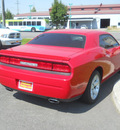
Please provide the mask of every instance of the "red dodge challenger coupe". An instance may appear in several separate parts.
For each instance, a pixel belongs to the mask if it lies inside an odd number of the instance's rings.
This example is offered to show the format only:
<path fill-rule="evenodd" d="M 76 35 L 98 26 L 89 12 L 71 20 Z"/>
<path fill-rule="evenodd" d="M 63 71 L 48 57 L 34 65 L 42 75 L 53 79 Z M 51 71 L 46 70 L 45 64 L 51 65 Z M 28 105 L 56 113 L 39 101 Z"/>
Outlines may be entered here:
<path fill-rule="evenodd" d="M 15 90 L 35 95 L 45 98 L 47 98 L 50 102 L 55 103 L 59 103 L 59 101 L 71 101 L 77 99 L 81 96 L 82 99 L 87 103 L 94 103 L 98 97 L 100 89 L 100 84 L 114 73 L 120 69 L 120 46 L 113 36 L 106 32 L 90 30 L 82 30 L 76 29 L 78 30 L 60 30 L 50 31 L 43 33 L 36 37 L 25 45 L 23 45 L 0 51 L 0 83 L 5 86 L 9 90 Z"/>

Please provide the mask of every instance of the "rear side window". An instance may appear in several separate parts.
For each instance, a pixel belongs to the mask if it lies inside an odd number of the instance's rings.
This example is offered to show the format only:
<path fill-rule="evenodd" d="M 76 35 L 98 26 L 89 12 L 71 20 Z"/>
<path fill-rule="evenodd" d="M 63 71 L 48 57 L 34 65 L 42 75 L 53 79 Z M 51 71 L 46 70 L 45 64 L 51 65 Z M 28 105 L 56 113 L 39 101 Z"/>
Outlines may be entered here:
<path fill-rule="evenodd" d="M 84 48 L 86 39 L 86 37 L 82 35 L 68 34 L 52 33 L 45 33 L 47 34 L 42 34 L 37 37 L 28 43 L 29 44 L 33 44 L 46 45 L 55 46 L 70 47 L 80 48 Z"/>
<path fill-rule="evenodd" d="M 106 35 L 101 35 L 99 40 L 100 46 L 107 49 L 112 48 L 116 46 L 119 46 L 119 43 L 114 39 L 115 38 L 108 34 L 104 34 Z"/>

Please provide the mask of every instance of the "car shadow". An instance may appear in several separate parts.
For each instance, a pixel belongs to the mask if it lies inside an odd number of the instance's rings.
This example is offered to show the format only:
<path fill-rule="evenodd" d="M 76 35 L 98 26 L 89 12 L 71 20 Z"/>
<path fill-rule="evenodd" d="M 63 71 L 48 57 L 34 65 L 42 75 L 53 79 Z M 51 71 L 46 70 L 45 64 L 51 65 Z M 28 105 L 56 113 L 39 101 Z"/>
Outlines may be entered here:
<path fill-rule="evenodd" d="M 81 101 L 79 100 L 81 99 L 71 102 L 62 102 L 59 104 L 53 104 L 49 103 L 46 99 L 44 99 L 37 97 L 25 94 L 18 92 L 14 93 L 13 97 L 14 96 L 17 99 L 22 100 L 29 103 L 40 106 L 45 107 L 50 109 L 54 109 L 62 112 L 69 113 L 84 113 L 90 110 L 97 105 L 103 101 L 104 101 L 105 98 L 110 95 L 112 91 L 114 86 L 120 79 L 120 73 L 118 73 L 116 74 L 104 82 L 101 86 L 100 94 L 98 100 L 97 99 L 96 103 L 92 104 L 86 104 Z"/>

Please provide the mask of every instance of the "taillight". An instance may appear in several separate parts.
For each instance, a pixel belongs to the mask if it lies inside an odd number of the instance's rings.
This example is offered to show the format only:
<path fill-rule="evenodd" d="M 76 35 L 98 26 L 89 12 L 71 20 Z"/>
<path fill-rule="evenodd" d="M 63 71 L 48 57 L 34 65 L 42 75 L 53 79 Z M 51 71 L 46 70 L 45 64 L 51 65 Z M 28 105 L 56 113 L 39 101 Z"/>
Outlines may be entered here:
<path fill-rule="evenodd" d="M 20 65 L 20 59 L 16 58 L 10 58 L 10 64 Z"/>
<path fill-rule="evenodd" d="M 52 63 L 42 62 L 38 62 L 38 67 L 39 69 L 52 70 Z"/>
<path fill-rule="evenodd" d="M 72 72 L 71 71 L 69 66 L 68 65 L 60 64 L 53 64 L 53 71 L 63 72 L 68 73 Z"/>
<path fill-rule="evenodd" d="M 6 63 L 9 64 L 17 65 L 22 66 L 35 68 L 40 69 L 54 71 L 59 72 L 70 73 L 71 71 L 71 69 L 69 65 L 65 64 L 48 62 L 40 61 L 27 60 L 19 58 L 16 58 L 4 56 L 0 56 L 0 62 Z"/>
<path fill-rule="evenodd" d="M 9 63 L 9 57 L 1 56 L 0 58 L 0 62 L 7 63 Z"/>

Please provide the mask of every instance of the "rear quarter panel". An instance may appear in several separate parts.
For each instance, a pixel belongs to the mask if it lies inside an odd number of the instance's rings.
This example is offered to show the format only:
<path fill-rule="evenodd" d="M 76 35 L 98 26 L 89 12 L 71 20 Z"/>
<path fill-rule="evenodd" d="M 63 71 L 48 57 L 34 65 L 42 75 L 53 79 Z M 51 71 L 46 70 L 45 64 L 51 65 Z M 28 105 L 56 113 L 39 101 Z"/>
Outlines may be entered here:
<path fill-rule="evenodd" d="M 92 37 L 90 38 L 91 40 L 85 42 L 89 43 L 88 44 L 88 47 L 87 44 L 83 52 L 80 53 L 80 52 L 75 55 L 71 58 L 70 63 L 72 67 L 72 71 L 73 77 L 71 81 L 71 86 L 73 90 L 72 92 L 77 95 L 79 92 L 79 94 L 83 94 L 86 88 L 90 78 L 92 74 L 97 68 L 101 68 L 102 72 L 101 71 L 102 82 L 112 74 L 114 73 L 115 69 L 114 65 L 111 61 L 110 58 L 105 57 L 105 52 L 104 48 L 99 47 L 99 35 L 97 35 L 95 39 L 92 40 Z"/>

